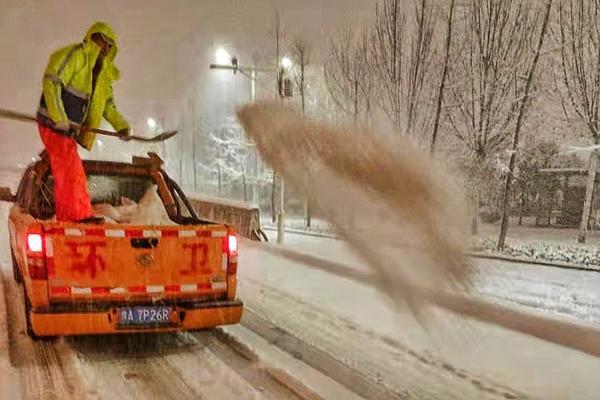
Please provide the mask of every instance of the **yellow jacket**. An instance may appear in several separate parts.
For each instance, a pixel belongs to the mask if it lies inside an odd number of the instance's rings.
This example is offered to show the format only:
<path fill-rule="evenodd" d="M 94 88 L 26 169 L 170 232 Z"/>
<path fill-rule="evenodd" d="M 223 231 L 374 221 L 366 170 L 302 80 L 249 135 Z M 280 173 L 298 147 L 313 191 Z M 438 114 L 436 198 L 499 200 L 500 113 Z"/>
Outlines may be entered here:
<path fill-rule="evenodd" d="M 51 56 L 43 78 L 43 93 L 38 112 L 41 121 L 48 119 L 55 123 L 65 122 L 69 121 L 86 125 L 92 128 L 98 128 L 103 117 L 118 131 L 129 127 L 128 123 L 118 111 L 114 101 L 112 84 L 121 77 L 119 71 L 113 63 L 117 53 L 116 36 L 110 27 L 105 23 L 97 22 L 88 31 L 82 43 L 74 44 L 58 50 Z M 103 61 L 93 88 L 93 70 L 101 48 L 90 37 L 95 33 L 100 33 L 113 44 L 109 52 Z M 89 132 L 82 132 L 76 139 L 84 148 L 91 150 L 97 134 Z"/>

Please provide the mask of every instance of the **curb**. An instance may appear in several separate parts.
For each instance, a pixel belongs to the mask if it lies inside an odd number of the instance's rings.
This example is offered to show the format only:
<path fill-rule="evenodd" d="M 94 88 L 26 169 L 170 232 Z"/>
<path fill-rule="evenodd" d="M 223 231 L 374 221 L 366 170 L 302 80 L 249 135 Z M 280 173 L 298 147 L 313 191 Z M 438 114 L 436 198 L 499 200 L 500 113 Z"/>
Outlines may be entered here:
<path fill-rule="evenodd" d="M 327 376 L 321 373 L 272 344 L 262 337 L 240 325 L 232 325 L 218 328 L 218 332 L 227 341 L 231 341 L 241 353 L 251 360 L 259 362 L 264 370 L 277 381 L 304 399 L 311 400 L 341 399 L 348 400 L 362 400 L 363 398 Z"/>
<path fill-rule="evenodd" d="M 467 255 L 474 258 L 487 259 L 534 265 L 582 271 L 600 273 L 600 267 L 590 266 L 586 265 L 565 263 L 546 260 L 541 260 L 529 258 L 509 256 L 497 254 L 493 254 L 481 252 L 466 252 Z"/>
<path fill-rule="evenodd" d="M 466 255 L 473 258 L 486 259 L 533 265 L 575 270 L 579 271 L 600 273 L 600 266 L 591 266 L 587 265 L 558 262 L 547 260 L 543 260 L 521 257 L 510 256 L 476 251 L 467 251 Z M 285 232 L 306 236 L 321 237 L 336 240 L 343 240 L 342 238 L 336 235 L 310 232 L 294 229 L 285 229 Z M 262 230 L 276 231 L 276 227 L 266 226 Z"/>
<path fill-rule="evenodd" d="M 313 232 L 309 232 L 301 230 L 295 229 L 287 228 L 283 231 L 290 233 L 301 235 L 317 237 L 330 238 L 328 239 L 342 240 L 339 236 L 332 234 Z M 261 229 L 271 231 L 277 231 L 277 227 L 266 225 L 268 226 L 261 226 Z"/>

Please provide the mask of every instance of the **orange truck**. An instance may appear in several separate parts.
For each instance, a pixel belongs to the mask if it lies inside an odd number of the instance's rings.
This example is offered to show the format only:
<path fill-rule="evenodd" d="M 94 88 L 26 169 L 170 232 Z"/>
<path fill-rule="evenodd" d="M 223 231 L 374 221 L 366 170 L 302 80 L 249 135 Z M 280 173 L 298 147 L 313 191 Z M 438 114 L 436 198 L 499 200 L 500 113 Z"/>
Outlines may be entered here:
<path fill-rule="evenodd" d="M 232 226 L 200 220 L 182 190 L 162 169 L 162 160 L 150 152 L 150 157 L 134 157 L 132 164 L 101 161 L 84 161 L 92 203 L 119 205 L 120 199 L 127 198 L 137 202 L 151 186 L 155 188 L 172 223 L 161 225 L 142 225 L 117 223 L 89 224 L 58 222 L 54 220 L 53 181 L 48 162 L 45 157 L 29 166 L 23 176 L 15 196 L 6 188 L 0 188 L 0 199 L 14 202 L 9 215 L 9 228 L 15 280 L 23 285 L 25 316 L 29 335 L 33 337 L 136 332 L 168 332 L 207 328 L 240 322 L 244 304 L 236 297 L 238 239 Z"/>

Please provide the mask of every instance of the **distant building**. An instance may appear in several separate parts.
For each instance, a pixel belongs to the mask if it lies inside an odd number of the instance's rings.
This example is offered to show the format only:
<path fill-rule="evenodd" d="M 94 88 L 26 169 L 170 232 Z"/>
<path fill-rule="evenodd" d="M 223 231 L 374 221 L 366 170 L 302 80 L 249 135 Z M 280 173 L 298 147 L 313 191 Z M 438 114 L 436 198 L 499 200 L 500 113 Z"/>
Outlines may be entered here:
<path fill-rule="evenodd" d="M 555 193 L 546 193 L 550 197 L 557 200 L 554 205 L 542 215 L 537 215 L 536 219 L 547 220 L 548 224 L 553 225 L 567 227 L 579 227 L 584 203 L 588 173 L 587 169 L 577 168 L 546 168 L 539 171 L 540 174 L 556 178 L 560 181 L 560 186 Z M 600 196 L 598 196 L 600 188 L 600 174 L 597 173 L 590 217 L 590 227 L 600 229 Z"/>

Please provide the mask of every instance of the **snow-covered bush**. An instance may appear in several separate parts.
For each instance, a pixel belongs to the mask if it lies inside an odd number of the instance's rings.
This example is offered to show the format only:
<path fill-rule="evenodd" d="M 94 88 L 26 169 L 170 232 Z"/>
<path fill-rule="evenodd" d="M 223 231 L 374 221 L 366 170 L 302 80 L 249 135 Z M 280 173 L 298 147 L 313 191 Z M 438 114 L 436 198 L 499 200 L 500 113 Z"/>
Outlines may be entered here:
<path fill-rule="evenodd" d="M 580 265 L 592 266 L 600 268 L 600 249 L 574 245 L 564 245 L 552 243 L 529 243 L 527 244 L 507 245 L 501 253 L 513 257 L 523 257 L 532 259 Z M 496 252 L 496 241 L 489 239 L 484 239 L 479 247 L 486 251 Z"/>

